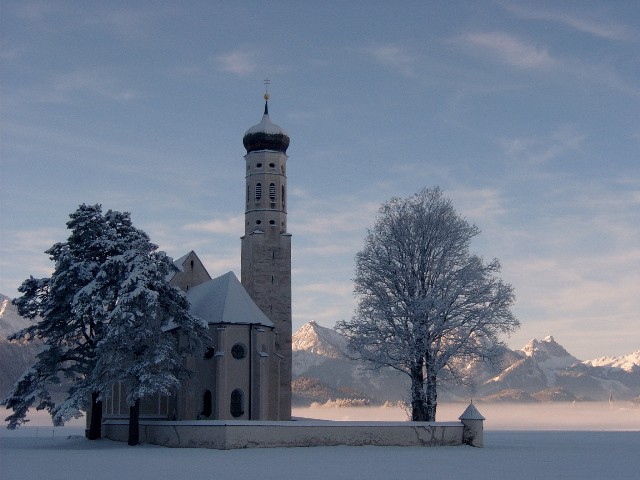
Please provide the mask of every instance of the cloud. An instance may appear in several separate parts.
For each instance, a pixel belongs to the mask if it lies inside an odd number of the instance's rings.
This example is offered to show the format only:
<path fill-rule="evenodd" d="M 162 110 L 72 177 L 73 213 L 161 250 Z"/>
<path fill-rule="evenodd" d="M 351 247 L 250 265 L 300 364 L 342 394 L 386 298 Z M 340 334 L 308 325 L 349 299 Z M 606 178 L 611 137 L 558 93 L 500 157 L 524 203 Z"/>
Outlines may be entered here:
<path fill-rule="evenodd" d="M 244 231 L 244 215 L 235 215 L 237 216 L 232 216 L 222 219 L 214 219 L 206 221 L 187 224 L 182 227 L 185 230 L 189 231 L 221 234 L 234 235 L 239 235 L 239 233 Z"/>
<path fill-rule="evenodd" d="M 600 15 L 596 18 L 587 18 L 583 9 L 579 12 L 564 12 L 535 8 L 522 4 L 516 4 L 512 2 L 506 2 L 501 5 L 508 11 L 520 18 L 545 21 L 556 23 L 570 27 L 578 31 L 592 35 L 601 38 L 612 40 L 631 40 L 634 36 L 628 27 L 611 21 Z"/>
<path fill-rule="evenodd" d="M 508 157 L 518 160 L 522 160 L 530 164 L 543 164 L 557 159 L 569 152 L 575 151 L 579 151 L 587 137 L 586 135 L 575 131 L 572 127 L 563 127 L 546 137 L 520 137 L 508 138 L 504 137 L 498 140 L 498 143 L 502 148 Z"/>
<path fill-rule="evenodd" d="M 412 76 L 415 74 L 414 70 L 414 66 L 416 62 L 415 58 L 407 52 L 405 48 L 394 45 L 380 45 L 366 49 L 366 52 L 380 64 L 396 72 L 406 76 Z"/>
<path fill-rule="evenodd" d="M 54 265 L 44 252 L 57 242 L 64 241 L 68 235 L 63 228 L 39 228 L 28 230 L 12 230 L 7 228 L 2 233 L 0 244 L 0 269 L 2 273 L 0 280 L 0 292 L 13 298 L 17 293 L 16 288 L 30 275 L 37 277 L 43 277 L 51 275 Z"/>
<path fill-rule="evenodd" d="M 534 69 L 547 68 L 555 65 L 556 61 L 551 56 L 545 49 L 529 44 L 514 36 L 503 32 L 487 32 L 485 33 L 469 33 L 462 38 L 464 42 L 478 48 L 483 49 L 496 57 L 505 63 L 511 66 L 527 69 Z"/>
<path fill-rule="evenodd" d="M 134 90 L 120 87 L 112 73 L 102 68 L 95 68 L 91 69 L 81 69 L 66 73 L 55 75 L 52 80 L 53 86 L 53 92 L 59 94 L 59 98 L 68 98 L 68 94 L 83 91 L 96 94 L 117 101 L 128 101 L 138 98 L 138 93 Z"/>
<path fill-rule="evenodd" d="M 245 76 L 254 72 L 258 68 L 257 64 L 254 60 L 255 54 L 248 51 L 237 50 L 220 55 L 215 58 L 218 65 L 219 70 L 241 76 Z"/>
<path fill-rule="evenodd" d="M 458 210 L 472 223 L 482 224 L 490 221 L 493 222 L 499 217 L 507 212 L 507 209 L 500 190 L 493 188 L 468 188 L 464 189 L 458 188 L 444 194 L 451 197 L 455 207 Z"/>

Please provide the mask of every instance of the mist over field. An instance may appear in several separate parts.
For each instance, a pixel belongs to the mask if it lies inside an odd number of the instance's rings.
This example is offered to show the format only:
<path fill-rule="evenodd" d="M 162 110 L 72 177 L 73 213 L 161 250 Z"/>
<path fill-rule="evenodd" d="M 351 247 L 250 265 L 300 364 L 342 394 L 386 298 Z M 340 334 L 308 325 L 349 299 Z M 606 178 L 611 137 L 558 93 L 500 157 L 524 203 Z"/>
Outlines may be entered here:
<path fill-rule="evenodd" d="M 474 403 L 485 419 L 485 430 L 554 430 L 609 431 L 640 431 L 640 404 L 629 402 L 618 402 L 611 404 L 604 402 L 577 402 L 573 403 L 542 403 L 538 404 L 508 403 Z M 344 421 L 400 421 L 407 420 L 407 412 L 398 407 L 350 407 L 345 408 L 314 406 L 307 408 L 293 408 L 293 415 L 297 417 Z M 438 406 L 437 422 L 456 421 L 466 407 L 464 403 L 445 403 Z"/>
<path fill-rule="evenodd" d="M 346 479 L 390 480 L 402 478 L 427 478 L 431 480 L 472 478 L 476 480 L 561 478 L 567 480 L 636 480 L 640 466 L 640 405 L 600 403 L 527 405 L 480 404 L 476 405 L 486 418 L 485 448 L 463 447 L 329 447 L 216 450 L 190 448 L 174 449 L 152 445 L 128 446 L 124 443 L 107 440 L 89 441 L 82 436 L 84 430 L 83 419 L 76 419 L 64 427 L 54 429 L 43 412 L 34 413 L 30 426 L 13 431 L 0 428 L 0 470 L 3 480 L 18 480 L 42 478 L 49 480 L 113 480 L 118 479 L 157 480 L 175 478 L 256 478 L 263 480 L 301 479 L 306 480 Z M 406 414 L 399 408 L 318 408 L 294 409 L 294 415 L 337 420 L 403 420 Z M 464 408 L 464 404 L 444 404 L 439 407 L 438 421 L 455 420 Z"/>
<path fill-rule="evenodd" d="M 494 403 L 474 403 L 485 418 L 485 430 L 557 430 L 580 431 L 640 431 L 640 404 L 631 402 L 615 402 L 610 404 L 605 402 L 547 403 L 532 404 Z M 328 407 L 315 406 L 304 408 L 292 408 L 292 417 L 340 421 L 407 421 L 407 412 L 399 407 Z M 443 403 L 438 406 L 437 422 L 457 421 L 467 405 L 462 403 Z M 42 432 L 53 429 L 49 416 L 44 412 L 31 411 L 27 428 L 39 427 Z M 84 427 L 84 417 L 67 423 L 66 427 Z M 0 414 L 3 421 L 10 412 L 0 408 Z"/>

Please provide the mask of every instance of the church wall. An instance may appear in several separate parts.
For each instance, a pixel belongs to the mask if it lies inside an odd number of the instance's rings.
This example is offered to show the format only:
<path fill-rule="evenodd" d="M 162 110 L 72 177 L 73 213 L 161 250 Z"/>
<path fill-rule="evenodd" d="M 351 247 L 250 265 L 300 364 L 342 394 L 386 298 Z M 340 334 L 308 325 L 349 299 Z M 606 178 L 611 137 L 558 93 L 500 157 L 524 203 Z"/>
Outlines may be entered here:
<path fill-rule="evenodd" d="M 186 292 L 190 288 L 212 279 L 196 254 L 192 250 L 189 254 L 181 266 L 183 271 L 176 272 L 169 283 L 172 285 L 177 287 Z"/>

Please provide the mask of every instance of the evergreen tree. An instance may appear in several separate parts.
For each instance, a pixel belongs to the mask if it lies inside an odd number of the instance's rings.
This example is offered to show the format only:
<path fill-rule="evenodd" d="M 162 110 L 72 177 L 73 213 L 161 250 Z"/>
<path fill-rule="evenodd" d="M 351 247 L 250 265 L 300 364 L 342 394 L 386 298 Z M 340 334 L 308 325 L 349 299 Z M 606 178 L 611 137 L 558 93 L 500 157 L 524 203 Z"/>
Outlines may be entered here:
<path fill-rule="evenodd" d="M 92 375 L 91 385 L 99 390 L 101 398 L 107 398 L 111 393 L 113 386 L 120 383 L 124 386 L 130 408 L 129 445 L 138 444 L 138 423 L 140 399 L 154 395 L 169 395 L 180 386 L 180 376 L 188 373 L 183 367 L 183 356 L 194 354 L 202 348 L 207 328 L 206 324 L 188 312 L 189 304 L 183 292 L 167 283 L 164 278 L 175 268 L 169 258 L 162 252 L 155 252 L 155 247 L 140 231 L 137 238 L 131 239 L 131 249 L 121 255 L 111 257 L 103 266 L 96 279 L 94 287 L 98 298 L 114 294 L 118 303 L 108 312 L 106 333 L 97 344 L 96 355 L 97 360 Z"/>
<path fill-rule="evenodd" d="M 67 242 L 57 244 L 47 251 L 56 265 L 51 278 L 27 279 L 18 290 L 24 295 L 14 301 L 20 314 L 40 321 L 9 338 L 26 340 L 41 339 L 45 345 L 35 364 L 18 382 L 3 404 L 15 412 L 7 418 L 10 428 L 15 428 L 26 421 L 25 416 L 31 406 L 49 411 L 57 425 L 77 416 L 91 404 L 91 422 L 89 438 L 100 438 L 102 400 L 109 397 L 113 383 L 125 382 L 130 406 L 137 406 L 141 398 L 156 393 L 167 395 L 178 387 L 180 374 L 184 372 L 181 355 L 194 352 L 206 337 L 206 324 L 188 313 L 189 306 L 184 293 L 168 284 L 165 279 L 175 268 L 171 260 L 152 243 L 144 232 L 133 227 L 129 213 L 109 211 L 103 215 L 100 205 L 89 206 L 81 205 L 67 224 L 72 233 Z M 51 400 L 50 387 L 61 382 L 61 376 L 70 384 L 67 397 L 58 406 Z M 168 329 L 176 329 L 180 334 L 167 333 Z"/>
<path fill-rule="evenodd" d="M 93 367 L 96 341 L 101 329 L 101 315 L 89 315 L 76 309 L 76 296 L 94 277 L 109 253 L 102 248 L 102 242 L 111 229 L 106 220 L 99 205 L 90 206 L 82 205 L 70 216 L 67 226 L 71 232 L 67 242 L 57 243 L 46 251 L 55 265 L 52 277 L 37 279 L 29 277 L 18 289 L 23 295 L 13 301 L 20 315 L 38 322 L 9 337 L 10 340 L 40 340 L 45 344 L 33 367 L 25 373 L 2 404 L 15 412 L 7 418 L 8 428 L 13 429 L 25 422 L 28 409 L 35 404 L 37 409 L 47 409 L 53 416 L 54 424 L 59 425 L 67 419 L 54 415 L 55 404 L 50 396 L 50 388 L 63 380 L 73 385 L 87 378 Z M 92 418 L 100 419 L 101 405 L 94 394 L 91 406 Z M 71 416 L 80 416 L 80 408 L 86 410 L 89 396 L 85 396 Z M 99 423 L 90 427 L 89 438 L 100 438 Z"/>

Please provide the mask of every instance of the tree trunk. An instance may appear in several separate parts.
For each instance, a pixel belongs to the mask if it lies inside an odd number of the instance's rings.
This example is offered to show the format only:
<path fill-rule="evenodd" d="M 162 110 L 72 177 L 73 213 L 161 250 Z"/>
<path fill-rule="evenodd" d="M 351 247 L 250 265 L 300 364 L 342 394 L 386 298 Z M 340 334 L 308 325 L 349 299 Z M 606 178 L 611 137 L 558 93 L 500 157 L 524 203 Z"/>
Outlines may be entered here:
<path fill-rule="evenodd" d="M 436 385 L 437 375 L 435 371 L 427 365 L 426 371 L 426 413 L 427 421 L 432 422 L 436 422 L 437 396 L 437 389 Z"/>
<path fill-rule="evenodd" d="M 134 446 L 139 444 L 139 412 L 140 402 L 138 398 L 130 408 L 129 421 L 129 426 L 128 445 Z"/>
<path fill-rule="evenodd" d="M 91 416 L 88 437 L 89 440 L 95 440 L 101 438 L 102 408 L 102 401 L 98 401 L 99 392 L 93 392 L 91 396 Z"/>
<path fill-rule="evenodd" d="M 427 421 L 427 417 L 426 402 L 424 390 L 424 382 L 422 362 L 420 362 L 411 368 L 411 410 L 412 414 L 411 421 Z"/>

